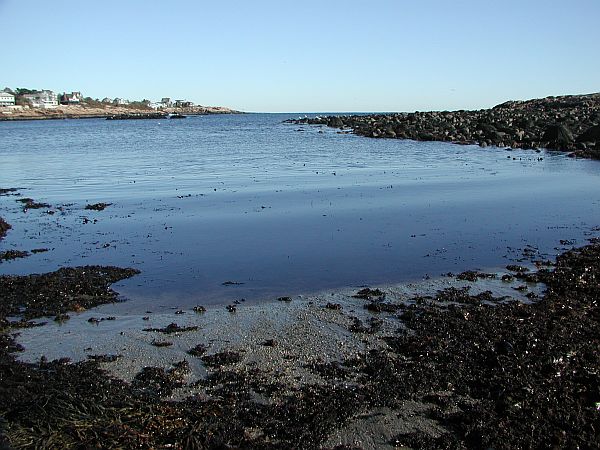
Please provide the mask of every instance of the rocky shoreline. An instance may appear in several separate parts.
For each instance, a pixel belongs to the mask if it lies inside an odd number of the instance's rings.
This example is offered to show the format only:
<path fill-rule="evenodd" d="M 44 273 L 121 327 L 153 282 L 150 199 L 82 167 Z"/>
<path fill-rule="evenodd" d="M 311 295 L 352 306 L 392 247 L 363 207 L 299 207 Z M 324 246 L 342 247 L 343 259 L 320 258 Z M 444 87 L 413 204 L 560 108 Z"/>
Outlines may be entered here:
<path fill-rule="evenodd" d="M 411 294 L 393 287 L 365 288 L 300 298 L 284 297 L 270 304 L 251 306 L 237 301 L 227 307 L 198 307 L 163 317 L 150 313 L 116 329 L 117 341 L 85 343 L 87 360 L 75 361 L 59 356 L 23 362 L 19 334 L 80 321 L 84 336 L 95 326 L 105 341 L 122 319 L 93 312 L 96 306 L 120 300 L 109 284 L 136 274 L 137 270 L 95 266 L 64 268 L 51 273 L 0 277 L 0 423 L 0 448 L 80 448 L 101 445 L 113 448 L 440 448 L 593 448 L 600 424 L 600 239 L 592 237 L 589 245 L 564 252 L 554 263 L 531 258 L 496 274 L 473 271 L 449 275 L 433 290 L 415 286 Z M 510 296 L 492 293 L 489 283 L 515 294 Z M 540 283 L 546 288 L 542 298 L 537 294 Z M 76 335 L 74 345 L 85 345 Z"/>
<path fill-rule="evenodd" d="M 62 105 L 55 108 L 0 107 L 0 121 L 27 120 L 47 120 L 70 119 L 108 118 L 118 116 L 136 118 L 161 118 L 169 114 L 201 115 L 222 114 L 239 114 L 242 112 L 224 107 L 212 107 L 198 106 L 182 108 L 166 108 L 158 112 L 148 108 L 135 108 L 124 106 L 103 105 L 102 107 L 97 107 L 78 105 Z"/>
<path fill-rule="evenodd" d="M 347 129 L 358 135 L 376 138 L 386 138 L 409 139 L 423 141 L 442 141 L 460 144 L 476 144 L 483 147 L 490 146 L 530 149 L 545 148 L 570 152 L 573 156 L 600 159 L 600 92 L 595 94 L 552 97 L 522 101 L 509 101 L 488 109 L 472 111 L 453 111 L 335 116 L 293 119 L 285 122 L 296 124 L 324 125 L 335 128 Z"/>

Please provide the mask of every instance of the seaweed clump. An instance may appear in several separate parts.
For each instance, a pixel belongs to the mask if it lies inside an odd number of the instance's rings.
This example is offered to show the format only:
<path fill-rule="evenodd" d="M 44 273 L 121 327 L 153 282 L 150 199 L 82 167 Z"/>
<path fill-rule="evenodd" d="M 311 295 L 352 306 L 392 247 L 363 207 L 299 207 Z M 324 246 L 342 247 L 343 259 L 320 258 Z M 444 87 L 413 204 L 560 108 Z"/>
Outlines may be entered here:
<path fill-rule="evenodd" d="M 139 273 L 136 269 L 107 266 L 83 266 L 72 268 L 62 268 L 54 272 L 21 276 L 9 275 L 0 275 L 0 317 L 14 316 L 18 315 L 28 319 L 44 316 L 57 315 L 72 311 L 81 311 L 101 304 L 114 302 L 118 300 L 118 294 L 110 288 L 111 284 Z"/>
<path fill-rule="evenodd" d="M 0 218 L 0 240 L 2 240 L 6 235 L 8 230 L 9 230 L 13 227 L 8 223 L 1 217 Z"/>
<path fill-rule="evenodd" d="M 207 378 L 196 383 L 208 394 L 191 396 L 177 403 L 164 398 L 183 386 L 190 367 L 184 361 L 168 369 L 144 368 L 130 384 L 107 377 L 96 360 L 73 364 L 65 360 L 27 364 L 16 361 L 12 353 L 19 350 L 11 334 L 0 334 L 0 437 L 0 442 L 12 447 L 92 447 L 101 442 L 105 447 L 140 448 L 320 448 L 327 445 L 327 438 L 361 413 L 384 407 L 399 413 L 405 401 L 415 401 L 427 406 L 425 415 L 448 431 L 435 436 L 419 430 L 396 435 L 390 444 L 424 448 L 595 448 L 600 427 L 600 308 L 600 245 L 596 244 L 561 254 L 553 271 L 542 269 L 537 277 L 548 286 L 544 298 L 533 304 L 499 302 L 488 294 L 473 297 L 467 290 L 440 290 L 433 302 L 416 302 L 403 312 L 404 327 L 383 337 L 388 346 L 361 352 L 341 362 L 313 363 L 306 368 L 323 379 L 322 384 L 287 385 L 271 370 L 242 362 L 242 354 L 229 351 L 201 357 L 210 370 Z M 356 332 L 367 333 L 377 327 L 377 323 L 355 321 Z M 29 309 L 32 317 L 44 308 Z"/>

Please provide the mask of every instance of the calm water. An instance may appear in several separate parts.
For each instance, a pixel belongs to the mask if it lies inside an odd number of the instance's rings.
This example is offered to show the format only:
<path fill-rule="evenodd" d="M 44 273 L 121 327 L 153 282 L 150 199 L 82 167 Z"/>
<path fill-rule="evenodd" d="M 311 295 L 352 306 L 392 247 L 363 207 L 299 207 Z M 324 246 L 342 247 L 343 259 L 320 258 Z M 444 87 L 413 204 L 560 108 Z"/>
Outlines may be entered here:
<path fill-rule="evenodd" d="M 347 286 L 407 281 L 451 271 L 500 267 L 521 257 L 526 244 L 534 246 L 543 258 L 556 254 L 561 238 L 584 244 L 600 223 L 600 162 L 573 160 L 562 155 L 409 141 L 367 139 L 324 128 L 281 124 L 291 115 L 245 115 L 192 117 L 183 120 L 133 121 L 77 120 L 0 123 L 0 187 L 19 187 L 21 194 L 63 209 L 52 216 L 41 210 L 22 212 L 14 196 L 0 196 L 0 214 L 14 226 L 0 250 L 50 248 L 48 252 L 0 264 L 0 273 L 18 274 L 53 270 L 64 265 L 107 264 L 138 267 L 143 274 L 118 284 L 118 290 L 131 299 L 126 308 L 139 310 L 230 301 L 242 297 L 253 300 Z M 94 201 L 114 203 L 102 212 L 88 211 L 83 208 Z M 242 284 L 224 287 L 226 280 Z"/>

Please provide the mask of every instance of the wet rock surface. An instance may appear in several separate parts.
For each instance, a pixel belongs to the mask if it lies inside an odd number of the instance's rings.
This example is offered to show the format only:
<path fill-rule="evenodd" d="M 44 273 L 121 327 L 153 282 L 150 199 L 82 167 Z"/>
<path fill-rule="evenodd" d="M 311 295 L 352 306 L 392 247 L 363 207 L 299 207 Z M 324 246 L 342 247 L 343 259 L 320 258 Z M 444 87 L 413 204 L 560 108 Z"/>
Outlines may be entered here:
<path fill-rule="evenodd" d="M 475 295 L 469 288 L 450 288 L 395 304 L 384 289 L 368 296 L 370 304 L 386 305 L 374 320 L 348 319 L 358 335 L 380 340 L 383 345 L 330 361 L 313 360 L 303 365 L 316 379 L 289 385 L 277 370 L 247 361 L 243 352 L 233 349 L 199 355 L 209 371 L 206 377 L 192 384 L 187 382 L 192 364 L 181 360 L 166 367 L 144 367 L 129 383 L 107 376 L 100 364 L 118 364 L 106 358 L 75 363 L 65 360 L 24 363 L 15 360 L 14 330 L 5 325 L 7 307 L 0 310 L 4 325 L 0 340 L 0 408 L 2 440 L 12 446 L 92 447 L 100 438 L 106 447 L 179 448 L 362 448 L 344 439 L 376 433 L 378 447 L 403 445 L 418 448 L 595 448 L 600 424 L 600 309 L 600 244 L 567 251 L 558 258 L 554 269 L 543 268 L 535 274 L 548 290 L 538 303 L 525 304 L 498 298 L 485 291 Z M 176 402 L 166 398 L 187 386 L 201 390 Z M 285 351 L 286 341 L 274 347 L 262 345 L 263 341 L 256 344 L 264 352 Z M 316 309 L 337 319 L 346 311 L 329 311 L 324 304 Z M 29 317 L 34 318 L 48 308 L 30 308 Z M 366 299 L 355 299 L 347 297 L 361 311 Z M 38 291 L 24 287 L 29 297 Z M 385 328 L 393 318 L 395 326 Z"/>
<path fill-rule="evenodd" d="M 571 152 L 575 156 L 600 159 L 600 93 L 595 94 L 552 97 L 522 101 L 509 101 L 489 109 L 473 111 L 414 112 L 410 113 L 320 117 L 288 120 L 287 123 L 322 125 L 349 130 L 358 135 L 376 138 L 386 138 L 409 139 L 423 141 L 443 141 L 461 144 L 477 144 L 483 147 L 490 146 L 530 149 L 545 148 Z"/>

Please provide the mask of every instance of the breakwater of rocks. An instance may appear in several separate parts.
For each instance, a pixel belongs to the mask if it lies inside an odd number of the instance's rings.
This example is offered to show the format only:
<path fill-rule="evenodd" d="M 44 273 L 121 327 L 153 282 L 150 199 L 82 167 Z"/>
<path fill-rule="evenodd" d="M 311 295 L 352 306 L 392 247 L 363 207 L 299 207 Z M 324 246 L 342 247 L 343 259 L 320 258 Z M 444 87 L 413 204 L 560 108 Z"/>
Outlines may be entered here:
<path fill-rule="evenodd" d="M 149 113 L 138 113 L 124 114 L 120 114 L 112 115 L 105 118 L 108 120 L 124 120 L 147 119 L 165 119 L 169 117 L 166 113 L 156 112 L 156 113 L 153 112 Z"/>
<path fill-rule="evenodd" d="M 552 97 L 522 101 L 508 101 L 489 109 L 475 110 L 444 111 L 319 117 L 287 120 L 286 123 L 320 125 L 349 130 L 358 135 L 376 138 L 386 138 L 409 139 L 423 141 L 444 141 L 462 144 L 477 144 L 483 147 L 492 146 L 530 149 L 545 148 L 570 152 L 574 156 L 600 159 L 600 93 L 595 94 Z"/>

